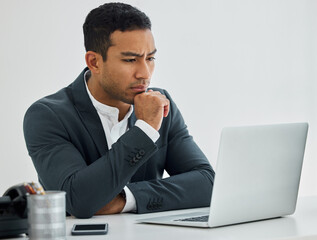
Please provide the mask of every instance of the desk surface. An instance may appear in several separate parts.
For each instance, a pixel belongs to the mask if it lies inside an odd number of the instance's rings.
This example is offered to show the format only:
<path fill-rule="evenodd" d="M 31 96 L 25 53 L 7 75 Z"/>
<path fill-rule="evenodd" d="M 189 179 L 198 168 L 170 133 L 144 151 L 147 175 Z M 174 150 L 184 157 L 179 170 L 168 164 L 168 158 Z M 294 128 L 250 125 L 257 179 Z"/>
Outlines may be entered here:
<path fill-rule="evenodd" d="M 245 240 L 268 239 L 303 239 L 308 240 L 317 239 L 317 196 L 303 197 L 298 199 L 297 208 L 294 215 L 268 220 L 216 228 L 211 228 L 207 229 L 184 227 L 168 226 L 136 223 L 135 220 L 154 215 L 153 214 L 146 214 L 142 215 L 134 214 L 122 214 L 102 216 L 97 216 L 90 219 L 78 219 L 71 217 L 67 217 L 67 239 L 102 239 L 117 240 L 128 239 L 149 240 L 147 239 L 155 240 L 174 239 L 181 238 L 182 240 L 191 239 L 211 239 L 215 240 L 220 239 L 241 239 Z M 103 223 L 105 222 L 109 223 L 109 230 L 108 235 L 83 237 L 84 236 L 71 236 L 71 229 L 73 224 L 96 223 Z M 197 211 L 197 209 L 189 209 L 185 210 L 181 210 L 181 214 L 192 211 Z M 170 212 L 155 213 L 155 215 L 163 215 L 170 214 Z M 25 236 L 17 239 L 27 239 Z"/>

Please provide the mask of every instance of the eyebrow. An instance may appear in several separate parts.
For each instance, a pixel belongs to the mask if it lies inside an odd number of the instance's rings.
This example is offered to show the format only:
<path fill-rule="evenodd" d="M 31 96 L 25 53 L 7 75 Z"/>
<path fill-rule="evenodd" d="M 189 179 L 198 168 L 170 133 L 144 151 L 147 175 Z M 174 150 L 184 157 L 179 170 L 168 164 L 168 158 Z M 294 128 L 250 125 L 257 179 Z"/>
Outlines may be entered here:
<path fill-rule="evenodd" d="M 141 54 L 143 55 L 136 53 L 128 51 L 129 52 L 121 52 L 121 55 L 126 56 L 143 57 L 144 55 L 145 54 Z M 157 49 L 155 49 L 155 50 L 147 54 L 147 56 L 155 54 L 157 51 Z"/>

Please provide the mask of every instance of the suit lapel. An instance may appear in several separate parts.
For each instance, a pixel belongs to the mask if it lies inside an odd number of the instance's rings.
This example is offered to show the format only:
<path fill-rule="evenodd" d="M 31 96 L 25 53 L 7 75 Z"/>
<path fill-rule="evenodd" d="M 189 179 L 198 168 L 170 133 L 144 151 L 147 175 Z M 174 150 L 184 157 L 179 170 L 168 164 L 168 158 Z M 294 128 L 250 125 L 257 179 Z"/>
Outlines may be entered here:
<path fill-rule="evenodd" d="M 84 81 L 84 75 L 88 68 L 85 68 L 74 82 L 70 86 L 71 97 L 72 97 L 74 104 L 83 123 L 90 134 L 100 154 L 100 155 L 104 155 L 108 151 L 108 147 L 103 127 L 98 114 L 91 101 L 88 95 Z"/>
<path fill-rule="evenodd" d="M 137 119 L 136 118 L 134 110 L 128 120 L 128 128 L 130 129 L 134 126 Z"/>

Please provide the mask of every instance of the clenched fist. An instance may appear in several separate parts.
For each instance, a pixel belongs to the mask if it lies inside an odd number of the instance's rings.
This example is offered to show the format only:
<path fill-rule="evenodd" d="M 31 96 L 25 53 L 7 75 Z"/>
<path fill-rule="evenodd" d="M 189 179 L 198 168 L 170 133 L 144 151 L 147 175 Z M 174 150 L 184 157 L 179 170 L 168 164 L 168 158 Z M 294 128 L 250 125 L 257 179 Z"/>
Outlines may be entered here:
<path fill-rule="evenodd" d="M 158 131 L 160 128 L 162 123 L 163 117 L 167 116 L 169 112 L 169 108 L 170 102 L 164 95 L 157 91 L 149 90 L 150 91 L 146 92 L 136 95 L 134 99 L 134 106 L 136 118 L 142 120 L 146 122 Z"/>

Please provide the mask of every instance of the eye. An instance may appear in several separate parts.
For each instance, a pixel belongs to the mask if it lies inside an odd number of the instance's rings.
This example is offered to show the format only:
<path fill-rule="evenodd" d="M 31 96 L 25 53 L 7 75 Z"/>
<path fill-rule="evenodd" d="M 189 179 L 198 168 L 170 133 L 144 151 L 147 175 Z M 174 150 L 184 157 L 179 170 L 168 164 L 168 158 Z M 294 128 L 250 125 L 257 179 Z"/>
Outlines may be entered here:
<path fill-rule="evenodd" d="M 124 62 L 131 63 L 136 61 L 136 59 L 122 59 Z"/>
<path fill-rule="evenodd" d="M 149 56 L 148 61 L 154 61 L 155 59 L 155 57 L 150 57 Z"/>

